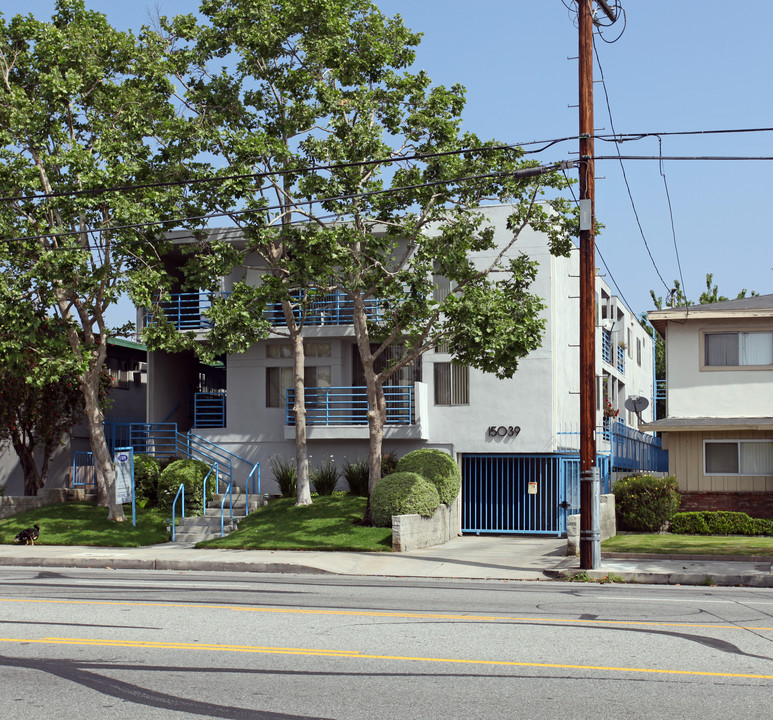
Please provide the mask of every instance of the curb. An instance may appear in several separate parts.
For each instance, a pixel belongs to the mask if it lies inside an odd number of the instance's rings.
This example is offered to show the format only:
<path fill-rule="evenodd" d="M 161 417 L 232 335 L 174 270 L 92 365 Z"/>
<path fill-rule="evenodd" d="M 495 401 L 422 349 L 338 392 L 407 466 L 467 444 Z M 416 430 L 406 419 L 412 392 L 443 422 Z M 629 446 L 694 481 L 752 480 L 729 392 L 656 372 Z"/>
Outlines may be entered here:
<path fill-rule="evenodd" d="M 556 569 L 544 571 L 545 575 L 557 580 L 571 581 L 576 576 L 584 573 L 592 581 L 606 580 L 611 583 L 609 579 L 610 574 L 616 578 L 622 578 L 622 583 L 712 586 L 722 586 L 755 587 L 768 588 L 773 587 L 773 576 L 765 575 L 754 575 L 730 574 L 712 575 L 708 573 L 670 573 L 630 572 L 612 572 L 601 570 Z"/>

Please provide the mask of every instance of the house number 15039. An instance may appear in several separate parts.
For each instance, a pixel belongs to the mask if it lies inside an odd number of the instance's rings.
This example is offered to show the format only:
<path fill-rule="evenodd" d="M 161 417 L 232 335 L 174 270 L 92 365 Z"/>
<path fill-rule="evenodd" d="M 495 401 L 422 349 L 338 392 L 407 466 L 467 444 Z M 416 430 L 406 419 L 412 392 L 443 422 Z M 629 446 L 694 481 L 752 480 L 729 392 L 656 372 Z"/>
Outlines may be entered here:
<path fill-rule="evenodd" d="M 519 426 L 489 426 L 488 431 L 488 435 L 491 437 L 506 437 L 504 436 L 515 437 L 520 433 L 521 429 Z"/>

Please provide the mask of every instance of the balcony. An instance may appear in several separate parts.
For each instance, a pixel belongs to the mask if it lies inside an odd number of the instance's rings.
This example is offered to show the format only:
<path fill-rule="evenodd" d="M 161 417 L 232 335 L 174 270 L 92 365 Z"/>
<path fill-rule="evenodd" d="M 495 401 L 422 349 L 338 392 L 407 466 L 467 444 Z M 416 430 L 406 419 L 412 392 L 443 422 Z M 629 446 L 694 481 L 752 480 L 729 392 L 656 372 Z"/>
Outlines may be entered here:
<path fill-rule="evenodd" d="M 368 409 L 367 391 L 366 387 L 305 387 L 306 424 L 310 426 L 319 425 L 323 426 L 368 425 L 367 413 Z M 410 386 L 384 387 L 387 410 L 386 425 L 411 425 L 415 420 L 414 387 Z M 288 388 L 286 392 L 286 425 L 295 425 L 293 410 L 295 395 L 294 389 Z"/>
<path fill-rule="evenodd" d="M 212 323 L 207 317 L 207 312 L 212 306 L 214 298 L 226 297 L 231 293 L 221 292 L 216 293 L 200 292 L 172 294 L 170 301 L 161 304 L 165 318 L 180 331 L 207 330 L 212 327 Z M 304 322 L 306 326 L 349 325 L 353 322 L 354 307 L 353 301 L 340 291 L 321 295 L 310 303 Z M 365 300 L 365 310 L 369 321 L 379 321 L 383 315 L 383 303 L 377 299 Z M 265 318 L 275 327 L 285 327 L 286 322 L 281 305 L 277 304 L 265 311 Z M 154 325 L 155 319 L 151 313 L 146 313 L 145 325 Z M 295 310 L 296 319 L 301 320 L 301 311 Z"/>
<path fill-rule="evenodd" d="M 612 345 L 611 336 L 611 332 L 604 329 L 602 332 L 602 360 L 606 363 L 611 365 L 612 352 L 611 349 Z"/>
<path fill-rule="evenodd" d="M 218 391 L 216 392 L 198 392 L 194 394 L 194 428 L 221 428 L 225 427 L 226 409 L 226 391 Z"/>
<path fill-rule="evenodd" d="M 619 345 L 617 347 L 617 356 L 616 369 L 621 373 L 625 374 L 625 348 Z"/>

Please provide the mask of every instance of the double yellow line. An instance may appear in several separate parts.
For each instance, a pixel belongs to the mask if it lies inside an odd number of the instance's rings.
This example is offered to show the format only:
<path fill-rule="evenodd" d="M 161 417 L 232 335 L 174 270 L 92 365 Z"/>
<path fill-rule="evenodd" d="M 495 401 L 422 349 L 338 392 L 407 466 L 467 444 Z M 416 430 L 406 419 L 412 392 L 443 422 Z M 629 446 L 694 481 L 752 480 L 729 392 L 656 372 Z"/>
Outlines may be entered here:
<path fill-rule="evenodd" d="M 116 640 L 46 637 L 37 639 L 23 638 L 0 638 L 1 643 L 11 643 L 65 645 L 193 651 L 232 652 L 259 654 L 273 654 L 299 656 L 333 657 L 363 660 L 404 661 L 431 663 L 507 667 L 540 668 L 628 673 L 641 673 L 663 675 L 696 676 L 720 678 L 737 678 L 767 680 L 773 680 L 773 675 L 666 669 L 660 668 L 643 668 L 553 663 L 525 662 L 497 660 L 482 660 L 458 658 L 441 658 L 371 654 L 344 650 L 259 646 L 228 645 L 197 643 Z"/>

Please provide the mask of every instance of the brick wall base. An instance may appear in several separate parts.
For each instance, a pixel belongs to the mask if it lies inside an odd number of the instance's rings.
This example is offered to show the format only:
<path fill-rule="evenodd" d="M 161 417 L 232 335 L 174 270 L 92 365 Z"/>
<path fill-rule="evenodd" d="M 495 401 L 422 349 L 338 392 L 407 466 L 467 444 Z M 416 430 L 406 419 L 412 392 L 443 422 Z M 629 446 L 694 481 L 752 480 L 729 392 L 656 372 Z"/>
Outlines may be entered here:
<path fill-rule="evenodd" d="M 743 512 L 752 517 L 765 518 L 773 518 L 773 493 L 765 492 L 681 492 L 682 500 L 679 510 L 683 512 L 698 511 L 728 511 Z"/>

